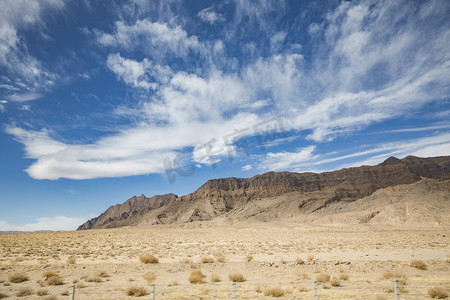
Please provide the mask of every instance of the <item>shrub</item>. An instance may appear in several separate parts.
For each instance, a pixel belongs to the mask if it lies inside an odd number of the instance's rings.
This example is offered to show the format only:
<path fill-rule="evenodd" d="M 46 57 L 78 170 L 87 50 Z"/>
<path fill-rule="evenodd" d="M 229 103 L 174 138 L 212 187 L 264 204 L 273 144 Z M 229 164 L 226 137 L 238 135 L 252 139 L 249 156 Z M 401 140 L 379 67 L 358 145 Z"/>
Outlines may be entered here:
<path fill-rule="evenodd" d="M 316 280 L 319 282 L 326 282 L 330 281 L 330 275 L 325 273 L 320 273 L 322 274 L 317 275 Z"/>
<path fill-rule="evenodd" d="M 213 263 L 214 261 L 215 260 L 211 257 L 202 257 L 201 260 L 202 263 Z"/>
<path fill-rule="evenodd" d="M 38 290 L 36 293 L 36 295 L 40 296 L 44 296 L 48 294 L 48 291 L 46 290 Z"/>
<path fill-rule="evenodd" d="M 196 269 L 191 272 L 188 278 L 188 280 L 189 282 L 194 284 L 203 283 L 203 278 L 205 277 L 201 271 L 202 270 Z"/>
<path fill-rule="evenodd" d="M 406 275 L 398 271 L 387 271 L 383 273 L 382 278 L 383 279 L 389 279 L 396 278 L 401 279 L 399 278 L 406 279 L 407 279 Z"/>
<path fill-rule="evenodd" d="M 211 282 L 220 282 L 221 280 L 220 276 L 217 274 L 213 273 L 212 275 L 211 273 Z"/>
<path fill-rule="evenodd" d="M 21 273 L 17 273 L 9 276 L 8 278 L 11 283 L 19 283 L 30 280 L 28 279 L 30 278 L 26 275 Z"/>
<path fill-rule="evenodd" d="M 240 273 L 230 273 L 228 277 L 229 277 L 229 279 L 233 282 L 244 282 L 245 280 L 244 276 Z"/>
<path fill-rule="evenodd" d="M 217 262 L 224 263 L 226 260 L 226 256 L 222 254 L 218 255 L 216 258 Z"/>
<path fill-rule="evenodd" d="M 298 257 L 296 259 L 296 264 L 299 265 L 303 265 L 305 263 L 304 260 Z"/>
<path fill-rule="evenodd" d="M 106 272 L 107 271 L 102 270 L 98 272 L 97 275 L 99 277 L 106 278 L 111 276 Z"/>
<path fill-rule="evenodd" d="M 16 294 L 17 297 L 21 297 L 28 296 L 33 294 L 33 291 L 29 288 L 22 288 L 18 290 Z"/>
<path fill-rule="evenodd" d="M 349 275 L 345 273 L 341 273 L 339 276 L 339 279 L 342 280 L 347 281 L 349 279 Z"/>
<path fill-rule="evenodd" d="M 142 254 L 139 258 L 142 263 L 147 264 L 155 264 L 159 262 L 157 258 L 153 255 L 149 254 Z"/>
<path fill-rule="evenodd" d="M 94 277 L 95 276 L 91 276 L 87 278 L 86 281 L 87 282 L 93 282 L 98 283 L 102 282 L 102 281 L 101 277 L 96 276 Z"/>
<path fill-rule="evenodd" d="M 251 255 L 247 255 L 246 258 L 247 261 L 249 262 L 253 260 L 253 256 Z"/>
<path fill-rule="evenodd" d="M 144 287 L 136 286 L 131 286 L 133 287 L 129 287 L 126 291 L 126 294 L 129 296 L 139 297 L 147 295 L 148 292 L 147 291 Z"/>
<path fill-rule="evenodd" d="M 51 277 L 59 276 L 59 274 L 53 271 L 45 271 L 42 275 L 43 278 L 44 276 L 44 279 L 47 279 Z"/>
<path fill-rule="evenodd" d="M 427 266 L 423 261 L 419 260 L 413 260 L 410 262 L 410 266 L 420 270 L 427 270 Z"/>
<path fill-rule="evenodd" d="M 46 279 L 47 284 L 50 285 L 62 285 L 63 283 L 63 279 L 61 277 L 57 276 L 51 276 Z"/>
<path fill-rule="evenodd" d="M 339 287 L 341 285 L 340 281 L 334 278 L 333 278 L 330 283 L 331 283 L 331 286 L 335 287 Z"/>
<path fill-rule="evenodd" d="M 442 288 L 434 287 L 435 288 L 431 288 L 428 290 L 428 294 L 431 298 L 436 299 L 443 299 L 448 297 L 448 293 L 443 289 Z"/>
<path fill-rule="evenodd" d="M 76 263 L 76 259 L 74 257 L 70 257 L 67 259 L 67 263 L 70 264 L 75 264 Z"/>
<path fill-rule="evenodd" d="M 144 273 L 143 277 L 146 281 L 150 283 L 154 281 L 156 279 L 156 275 L 154 273 L 150 272 L 149 272 L 145 274 Z"/>
<path fill-rule="evenodd" d="M 283 289 L 279 288 L 269 288 L 264 290 L 264 294 L 265 296 L 280 297 L 285 295 L 285 291 Z"/>
<path fill-rule="evenodd" d="M 85 283 L 81 281 L 80 281 L 76 283 L 76 288 L 80 288 L 80 289 L 85 287 Z"/>

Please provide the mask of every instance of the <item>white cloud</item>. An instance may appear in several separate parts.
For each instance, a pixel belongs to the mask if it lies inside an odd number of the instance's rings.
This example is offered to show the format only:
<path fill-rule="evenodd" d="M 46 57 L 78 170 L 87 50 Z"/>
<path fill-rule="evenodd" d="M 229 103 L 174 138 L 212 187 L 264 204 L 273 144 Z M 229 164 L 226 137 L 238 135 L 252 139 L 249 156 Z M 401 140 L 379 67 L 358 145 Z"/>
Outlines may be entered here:
<path fill-rule="evenodd" d="M 247 171 L 252 170 L 253 166 L 252 168 L 252 165 L 251 165 L 247 164 L 249 165 L 245 165 L 241 168 L 243 171 Z"/>
<path fill-rule="evenodd" d="M 107 59 L 107 66 L 122 80 L 129 85 L 136 88 L 151 89 L 156 89 L 159 85 L 159 83 L 166 83 L 168 80 L 171 73 L 170 68 L 152 64 L 149 60 L 145 58 L 140 62 L 130 59 L 122 58 L 119 53 L 115 54 L 110 54 Z"/>
<path fill-rule="evenodd" d="M 38 93 L 26 93 L 22 94 L 13 94 L 7 98 L 11 100 L 11 101 L 18 102 L 24 102 L 33 100 L 38 99 L 42 97 L 42 95 Z"/>
<path fill-rule="evenodd" d="M 273 171 L 297 169 L 299 165 L 305 162 L 310 161 L 314 159 L 313 153 L 316 147 L 312 145 L 300 149 L 296 152 L 281 152 L 275 153 L 269 152 L 262 161 L 260 166 L 261 169 Z"/>
<path fill-rule="evenodd" d="M 301 171 L 310 171 L 319 169 L 323 171 L 332 170 L 349 167 L 348 162 L 338 167 L 327 167 L 328 164 L 347 159 L 354 159 L 350 166 L 373 165 L 380 163 L 390 156 L 394 156 L 400 158 L 410 155 L 422 157 L 442 156 L 449 155 L 450 151 L 450 133 L 441 133 L 434 135 L 420 138 L 396 141 L 396 142 L 365 145 L 365 151 L 357 148 L 351 149 L 346 149 L 346 152 L 351 154 L 337 155 L 334 153 L 324 153 L 313 155 L 315 147 L 311 146 L 301 149 L 297 152 L 287 152 L 269 153 L 265 156 L 261 158 L 260 170 L 287 170 L 300 172 Z M 357 159 L 361 157 L 364 159 Z"/>
<path fill-rule="evenodd" d="M 83 218 L 74 218 L 63 216 L 56 216 L 54 217 L 42 217 L 37 219 L 32 223 L 21 225 L 12 225 L 5 221 L 0 221 L 0 231 L 38 231 L 49 230 L 53 231 L 64 230 L 75 230 L 81 224 L 86 220 Z"/>
<path fill-rule="evenodd" d="M 200 11 L 199 12 L 197 15 L 200 19 L 211 24 L 212 24 L 219 21 L 225 21 L 225 18 L 220 14 L 214 11 L 212 7 L 208 7 L 210 8 L 206 8 Z"/>
<path fill-rule="evenodd" d="M 42 63 L 34 57 L 28 53 L 26 42 L 23 37 L 19 35 L 19 31 L 26 29 L 32 26 L 41 26 L 43 23 L 43 16 L 50 11 L 63 9 L 65 3 L 61 0 L 5 0 L 1 2 L 0 15 L 0 66 L 4 67 L 7 71 L 9 76 L 15 78 L 15 80 L 2 85 L 9 90 L 22 91 L 26 92 L 32 90 L 51 87 L 56 79 L 56 75 L 46 70 Z"/>
<path fill-rule="evenodd" d="M 97 33 L 98 37 L 98 42 L 104 46 L 120 46 L 126 49 L 135 49 L 141 47 L 147 55 L 161 58 L 167 55 L 171 56 L 174 54 L 180 57 L 186 57 L 189 51 L 202 52 L 204 47 L 198 40 L 197 36 L 188 36 L 186 31 L 179 26 L 171 27 L 166 23 L 152 22 L 146 19 L 137 21 L 132 25 L 127 25 L 120 21 L 116 22 L 116 30 L 113 34 L 103 33 Z"/>

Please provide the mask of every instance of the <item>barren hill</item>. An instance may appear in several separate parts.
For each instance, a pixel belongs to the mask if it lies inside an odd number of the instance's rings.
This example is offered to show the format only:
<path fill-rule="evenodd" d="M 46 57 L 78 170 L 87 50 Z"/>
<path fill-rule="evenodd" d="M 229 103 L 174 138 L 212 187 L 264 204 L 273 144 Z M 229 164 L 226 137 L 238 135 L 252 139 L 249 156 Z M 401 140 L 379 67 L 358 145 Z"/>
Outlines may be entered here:
<path fill-rule="evenodd" d="M 132 209 L 128 203 L 132 198 L 123 204 L 110 207 L 104 214 L 81 225 L 78 229 L 84 229 L 133 225 L 180 223 L 213 220 L 217 223 L 232 223 L 247 220 L 268 221 L 278 219 L 288 219 L 300 222 L 354 222 L 358 223 L 373 222 L 429 222 L 434 219 L 437 223 L 447 214 L 450 203 L 449 195 L 450 157 L 421 158 L 409 156 L 401 160 L 391 157 L 377 166 L 364 166 L 317 174 L 313 173 L 271 172 L 249 178 L 227 178 L 210 180 L 193 193 L 180 197 L 172 194 L 152 197 L 163 197 L 166 201 L 158 201 L 156 205 L 146 205 L 144 210 Z M 408 207 L 412 209 L 412 203 L 421 207 L 428 205 L 429 218 L 421 218 L 422 214 L 416 217 L 410 213 L 400 213 Z M 397 218 L 391 216 L 397 214 L 403 215 Z"/>

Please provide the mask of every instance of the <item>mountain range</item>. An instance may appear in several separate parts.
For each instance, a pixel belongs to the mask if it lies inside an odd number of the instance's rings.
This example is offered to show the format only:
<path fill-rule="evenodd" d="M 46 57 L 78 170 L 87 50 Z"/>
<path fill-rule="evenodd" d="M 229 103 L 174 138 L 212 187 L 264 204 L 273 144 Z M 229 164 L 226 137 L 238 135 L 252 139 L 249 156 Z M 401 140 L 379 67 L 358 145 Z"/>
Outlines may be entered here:
<path fill-rule="evenodd" d="M 244 221 L 255 222 L 267 222 L 277 220 L 287 220 L 308 224 L 326 224 L 335 223 L 350 224 L 371 223 L 394 224 L 448 224 L 450 219 L 450 156 L 423 158 L 409 156 L 402 159 L 391 157 L 378 165 L 347 168 L 335 171 L 319 173 L 269 172 L 249 178 L 237 178 L 233 177 L 209 180 L 194 192 L 180 197 L 174 194 L 157 195 L 149 198 L 144 195 L 138 197 L 134 196 L 123 203 L 112 206 L 99 216 L 90 220 L 79 226 L 78 230 L 132 226 L 187 223 L 202 221 L 208 221 L 212 224 L 231 224 Z"/>

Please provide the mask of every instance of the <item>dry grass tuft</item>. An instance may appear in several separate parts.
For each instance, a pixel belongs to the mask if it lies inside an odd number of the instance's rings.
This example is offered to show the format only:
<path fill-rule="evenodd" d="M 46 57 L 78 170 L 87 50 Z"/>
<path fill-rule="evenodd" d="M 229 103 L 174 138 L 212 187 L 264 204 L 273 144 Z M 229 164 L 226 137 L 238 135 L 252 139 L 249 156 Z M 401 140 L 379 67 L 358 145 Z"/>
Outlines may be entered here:
<path fill-rule="evenodd" d="M 17 273 L 9 276 L 8 279 L 11 283 L 19 283 L 24 282 L 29 280 L 29 277 L 25 274 L 21 273 Z"/>
<path fill-rule="evenodd" d="M 128 296 L 139 297 L 144 296 L 148 294 L 147 290 L 143 287 L 139 286 L 131 286 L 133 287 L 129 287 L 126 291 L 126 293 Z"/>
<path fill-rule="evenodd" d="M 47 284 L 50 285 L 63 285 L 63 279 L 61 277 L 57 276 L 51 276 L 46 279 Z"/>
<path fill-rule="evenodd" d="M 40 296 L 44 296 L 48 295 L 48 291 L 46 290 L 38 290 L 36 293 L 36 295 Z"/>
<path fill-rule="evenodd" d="M 222 254 L 221 254 L 217 256 L 216 257 L 217 262 L 224 263 L 226 260 L 226 256 Z"/>
<path fill-rule="evenodd" d="M 427 270 L 427 266 L 423 261 L 419 260 L 413 260 L 410 262 L 410 266 L 420 270 Z"/>
<path fill-rule="evenodd" d="M 339 279 L 345 281 L 349 280 L 350 276 L 349 275 L 345 273 L 341 273 L 339 276 Z"/>
<path fill-rule="evenodd" d="M 33 291 L 29 288 L 25 287 L 20 289 L 19 289 L 16 294 L 17 297 L 23 297 L 28 296 L 33 294 Z"/>
<path fill-rule="evenodd" d="M 149 283 L 153 282 L 156 278 L 156 275 L 154 273 L 150 272 L 149 272 L 145 274 L 144 273 L 143 278 Z"/>
<path fill-rule="evenodd" d="M 407 277 L 404 274 L 398 271 L 387 271 L 383 273 L 382 278 L 383 279 L 394 279 L 392 278 L 405 279 L 406 281 Z"/>
<path fill-rule="evenodd" d="M 215 260 L 211 257 L 205 257 L 207 256 L 201 258 L 201 260 L 202 263 L 213 263 L 214 261 Z"/>
<path fill-rule="evenodd" d="M 322 273 L 316 276 L 316 280 L 319 282 L 326 282 L 330 281 L 330 275 L 325 273 Z"/>
<path fill-rule="evenodd" d="M 142 254 L 139 258 L 140 262 L 144 263 L 145 264 L 155 264 L 159 262 L 157 258 L 153 255 L 149 254 Z"/>
<path fill-rule="evenodd" d="M 265 296 L 280 297 L 285 295 L 285 291 L 283 289 L 279 288 L 268 288 L 264 290 L 264 294 Z"/>
<path fill-rule="evenodd" d="M 221 280 L 220 276 L 218 274 L 214 273 L 210 275 L 211 279 L 211 282 L 220 282 Z"/>
<path fill-rule="evenodd" d="M 201 271 L 202 270 L 196 269 L 191 272 L 188 278 L 188 281 L 191 283 L 196 284 L 205 282 L 203 280 L 204 276 L 205 277 Z"/>
<path fill-rule="evenodd" d="M 314 255 L 308 255 L 307 260 L 309 261 L 307 262 L 312 262 L 314 259 Z"/>
<path fill-rule="evenodd" d="M 43 299 L 46 300 L 57 300 L 59 299 L 55 296 L 53 295 L 49 295 L 51 296 L 47 296 L 47 297 Z"/>
<path fill-rule="evenodd" d="M 436 299 L 443 299 L 448 297 L 448 293 L 443 289 L 438 287 L 433 287 L 435 288 L 431 288 L 428 290 L 428 294 L 431 298 Z"/>
<path fill-rule="evenodd" d="M 245 277 L 240 273 L 230 273 L 228 277 L 229 277 L 229 279 L 233 282 L 243 282 L 245 281 Z"/>
<path fill-rule="evenodd" d="M 302 265 L 306 262 L 304 260 L 298 257 L 296 259 L 296 264 L 298 265 Z"/>
<path fill-rule="evenodd" d="M 330 283 L 331 283 L 331 286 L 336 287 L 342 286 L 341 285 L 341 284 L 339 280 L 334 278 L 333 278 Z"/>
<path fill-rule="evenodd" d="M 91 276 L 87 278 L 86 277 L 86 282 L 93 282 L 98 283 L 102 282 L 102 278 L 97 276 Z"/>
<path fill-rule="evenodd" d="M 98 272 L 97 275 L 98 277 L 107 278 L 111 276 L 106 272 L 107 271 L 102 270 Z"/>
<path fill-rule="evenodd" d="M 76 288 L 79 288 L 80 289 L 85 287 L 86 286 L 84 282 L 80 281 L 76 283 Z"/>
<path fill-rule="evenodd" d="M 74 257 L 70 257 L 67 259 L 67 263 L 70 264 L 75 264 L 76 262 L 76 258 Z"/>
<path fill-rule="evenodd" d="M 176 280 L 172 280 L 168 285 L 169 286 L 176 286 L 180 284 L 176 281 Z"/>
<path fill-rule="evenodd" d="M 310 278 L 310 277 L 307 273 L 303 272 L 301 275 L 302 279 L 307 280 L 311 279 Z"/>
<path fill-rule="evenodd" d="M 250 262 L 251 261 L 253 260 L 253 256 L 251 255 L 247 255 L 246 257 L 246 261 Z"/>
<path fill-rule="evenodd" d="M 44 276 L 44 279 L 49 279 L 47 278 L 54 277 L 58 276 L 60 275 L 56 272 L 52 271 L 45 271 L 42 275 L 43 278 Z"/>

